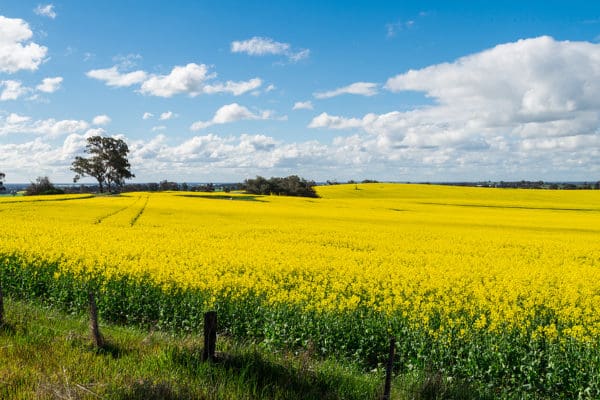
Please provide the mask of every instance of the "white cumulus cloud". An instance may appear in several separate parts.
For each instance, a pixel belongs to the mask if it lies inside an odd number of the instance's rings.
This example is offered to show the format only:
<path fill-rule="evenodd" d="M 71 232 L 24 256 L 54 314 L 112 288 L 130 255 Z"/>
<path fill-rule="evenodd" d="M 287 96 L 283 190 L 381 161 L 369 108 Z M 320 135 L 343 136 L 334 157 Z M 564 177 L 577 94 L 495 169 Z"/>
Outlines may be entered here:
<path fill-rule="evenodd" d="M 187 94 L 192 97 L 199 95 L 203 92 L 204 81 L 210 78 L 207 65 L 201 64 L 190 63 L 184 66 L 175 66 L 169 74 L 165 75 L 155 75 L 144 81 L 141 87 L 141 93 L 162 97 L 171 97 L 177 94 Z"/>
<path fill-rule="evenodd" d="M 143 116 L 142 114 L 142 119 L 146 120 L 151 118 L 155 115 L 149 112 L 144 112 Z"/>
<path fill-rule="evenodd" d="M 55 19 L 57 15 L 57 14 L 54 10 L 54 5 L 52 4 L 43 5 L 39 4 L 34 10 L 35 14 L 53 19 Z"/>
<path fill-rule="evenodd" d="M 363 128 L 363 120 L 356 118 L 346 118 L 338 116 L 332 116 L 326 113 L 321 113 L 321 114 L 313 118 L 308 127 L 311 128 L 318 128 L 341 129 L 346 129 Z"/>
<path fill-rule="evenodd" d="M 169 120 L 175 118 L 177 115 L 171 111 L 161 113 L 159 120 Z"/>
<path fill-rule="evenodd" d="M 21 81 L 9 80 L 0 81 L 0 90 L 1 88 L 0 97 L 0 101 L 12 100 L 16 100 L 30 92 L 30 89 L 23 87 Z"/>
<path fill-rule="evenodd" d="M 41 81 L 43 82 L 37 86 L 36 87 L 37 90 L 47 93 L 52 93 L 58 90 L 64 78 L 60 77 L 55 77 L 53 78 L 45 78 Z"/>
<path fill-rule="evenodd" d="M 72 119 L 58 120 L 51 118 L 40 120 L 34 120 L 28 116 L 12 113 L 4 118 L 0 116 L 0 136 L 16 135 L 21 134 L 32 134 L 50 138 L 55 138 L 64 135 L 83 132 L 89 128 L 89 123 L 83 120 L 74 120 Z"/>
<path fill-rule="evenodd" d="M 408 90 L 422 91 L 443 105 L 466 105 L 477 110 L 479 116 L 489 121 L 507 118 L 521 123 L 540 122 L 562 116 L 566 113 L 590 110 L 600 103 L 600 99 L 593 94 L 600 88 L 600 67 L 597 62 L 600 55 L 600 45 L 584 42 L 556 41 L 550 37 L 546 36 L 499 45 L 486 51 L 461 58 L 454 62 L 435 65 L 419 70 L 412 70 L 389 79 L 384 87 L 394 92 Z"/>
<path fill-rule="evenodd" d="M 216 124 L 224 124 L 244 120 L 264 120 L 272 118 L 272 111 L 263 111 L 256 113 L 254 113 L 247 108 L 236 103 L 225 105 L 218 109 L 211 120 L 207 121 L 197 121 L 191 125 L 190 129 L 194 131 L 203 129 Z"/>
<path fill-rule="evenodd" d="M 25 96 L 25 95 L 34 94 L 26 100 L 34 100 L 38 98 L 38 96 L 35 92 L 53 93 L 59 89 L 63 79 L 62 77 L 55 77 L 53 78 L 44 78 L 41 83 L 34 88 L 25 86 L 24 87 L 21 81 L 13 80 L 8 80 L 0 81 L 0 101 L 12 100 L 16 100 Z"/>
<path fill-rule="evenodd" d="M 350 94 L 368 96 L 372 96 L 378 94 L 378 86 L 376 83 L 364 82 L 357 82 L 347 86 L 335 89 L 335 90 L 314 93 L 315 98 L 320 99 L 325 99 L 345 94 Z"/>
<path fill-rule="evenodd" d="M 10 125 L 20 124 L 24 122 L 30 121 L 30 117 L 26 116 L 22 116 L 15 113 L 10 113 L 6 118 L 6 123 Z"/>
<path fill-rule="evenodd" d="M 262 80 L 259 78 L 254 78 L 247 81 L 233 82 L 235 81 L 227 81 L 225 84 L 221 83 L 217 83 L 213 85 L 206 85 L 202 91 L 207 94 L 220 93 L 225 93 L 227 92 L 233 94 L 234 96 L 238 96 L 250 91 L 254 90 L 258 88 L 262 85 Z"/>
<path fill-rule="evenodd" d="M 21 19 L 8 18 L 0 15 L 0 72 L 14 73 L 20 70 L 37 70 L 39 66 L 45 59 L 47 52 L 47 48 L 38 44 L 33 42 L 29 42 L 33 34 L 27 23 Z"/>
<path fill-rule="evenodd" d="M 97 125 L 106 125 L 110 123 L 111 122 L 111 118 L 107 115 L 99 115 L 95 117 L 94 117 L 92 121 L 92 124 Z"/>
<path fill-rule="evenodd" d="M 251 55 L 259 55 L 276 54 L 274 55 L 284 54 L 290 50 L 290 44 L 278 42 L 270 38 L 260 37 L 254 37 L 244 41 L 235 41 L 231 43 L 231 52 L 242 52 Z"/>
<path fill-rule="evenodd" d="M 146 95 L 169 98 L 181 94 L 186 94 L 192 98 L 202 94 L 228 93 L 238 96 L 255 90 L 262 85 L 262 80 L 258 78 L 253 78 L 247 81 L 226 81 L 225 83 L 213 81 L 218 74 L 209 71 L 209 67 L 204 64 L 189 63 L 183 66 L 176 66 L 167 74 L 150 74 L 142 70 L 123 72 L 123 70 L 134 66 L 141 56 L 137 55 L 131 55 L 124 57 L 118 57 L 114 59 L 120 63 L 110 68 L 90 70 L 85 74 L 89 77 L 103 81 L 109 86 L 122 87 L 140 85 L 139 92 Z"/>
<path fill-rule="evenodd" d="M 313 109 L 313 105 L 311 101 L 306 101 L 302 102 L 297 102 L 294 104 L 292 109 L 295 110 L 301 110 L 303 109 L 308 110 L 312 110 Z"/>
<path fill-rule="evenodd" d="M 270 38 L 256 36 L 249 39 L 241 41 L 233 41 L 231 44 L 231 52 L 236 53 L 244 53 L 253 56 L 276 55 L 282 55 L 287 57 L 289 61 L 296 62 L 308 57 L 310 54 L 310 49 L 305 49 L 293 50 L 289 43 L 278 42 Z"/>
<path fill-rule="evenodd" d="M 86 75 L 91 78 L 103 81 L 109 86 L 118 87 L 127 87 L 144 82 L 147 78 L 147 73 L 141 70 L 124 73 L 120 72 L 116 66 L 104 69 L 97 69 L 88 71 Z"/>
<path fill-rule="evenodd" d="M 56 120 L 52 118 L 45 120 L 37 121 L 33 124 L 33 128 L 32 132 L 49 137 L 56 137 L 69 134 L 81 132 L 87 130 L 89 127 L 89 123 L 82 120 Z"/>

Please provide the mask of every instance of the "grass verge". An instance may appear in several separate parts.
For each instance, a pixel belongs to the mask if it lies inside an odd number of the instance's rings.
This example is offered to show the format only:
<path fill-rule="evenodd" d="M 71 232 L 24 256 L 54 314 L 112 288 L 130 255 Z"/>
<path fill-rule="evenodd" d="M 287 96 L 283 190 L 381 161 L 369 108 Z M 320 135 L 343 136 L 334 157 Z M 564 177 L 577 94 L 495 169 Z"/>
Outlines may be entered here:
<path fill-rule="evenodd" d="M 91 345 L 86 317 L 68 315 L 28 302 L 5 299 L 5 324 L 0 329 L 0 398 L 7 399 L 273 399 L 377 399 L 384 379 L 381 371 L 365 373 L 351 366 L 330 360 L 317 360 L 308 352 L 274 352 L 255 344 L 236 342 L 228 338 L 219 337 L 217 348 L 218 360 L 214 363 L 201 362 L 202 337 L 173 335 L 161 332 L 150 332 L 135 328 L 101 324 L 101 330 L 108 344 L 99 350 Z"/>

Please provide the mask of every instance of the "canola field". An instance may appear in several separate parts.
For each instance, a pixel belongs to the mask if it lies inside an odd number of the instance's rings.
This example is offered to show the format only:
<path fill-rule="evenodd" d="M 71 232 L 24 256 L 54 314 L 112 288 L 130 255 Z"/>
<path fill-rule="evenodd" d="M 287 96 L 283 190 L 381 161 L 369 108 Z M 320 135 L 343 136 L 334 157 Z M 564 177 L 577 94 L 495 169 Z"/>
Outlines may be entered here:
<path fill-rule="evenodd" d="M 399 370 L 433 368 L 447 375 L 487 384 L 507 393 L 516 390 L 552 397 L 600 397 L 600 191 L 554 191 L 448 187 L 443 185 L 373 184 L 318 186 L 318 199 L 250 195 L 238 193 L 131 193 L 109 197 L 79 196 L 0 198 L 0 277 L 6 291 L 20 297 L 37 297 L 48 303 L 75 309 L 85 303 L 85 292 L 92 286 L 99 292 L 101 315 L 107 319 L 189 331 L 200 327 L 202 310 L 218 309 L 221 331 L 278 346 L 308 346 L 325 355 L 344 356 L 371 367 L 384 360 L 389 336 L 397 338 Z"/>

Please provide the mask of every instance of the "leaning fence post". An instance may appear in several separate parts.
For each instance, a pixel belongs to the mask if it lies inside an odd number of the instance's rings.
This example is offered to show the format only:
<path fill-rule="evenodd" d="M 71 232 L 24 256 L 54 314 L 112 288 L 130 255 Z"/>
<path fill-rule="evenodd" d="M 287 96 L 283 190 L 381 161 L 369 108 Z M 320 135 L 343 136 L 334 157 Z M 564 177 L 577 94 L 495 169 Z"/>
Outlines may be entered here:
<path fill-rule="evenodd" d="M 217 322 L 217 316 L 216 311 L 209 311 L 204 314 L 204 347 L 202 355 L 202 361 L 215 361 L 216 342 Z"/>
<path fill-rule="evenodd" d="M 89 293 L 89 302 L 90 324 L 90 329 L 93 342 L 96 347 L 100 348 L 104 346 L 104 341 L 98 327 L 98 312 L 94 294 L 91 290 Z"/>
<path fill-rule="evenodd" d="M 391 386 L 393 366 L 394 357 L 395 349 L 395 338 L 392 337 L 390 340 L 389 355 L 386 367 L 386 374 L 384 392 L 382 400 L 391 400 Z"/>

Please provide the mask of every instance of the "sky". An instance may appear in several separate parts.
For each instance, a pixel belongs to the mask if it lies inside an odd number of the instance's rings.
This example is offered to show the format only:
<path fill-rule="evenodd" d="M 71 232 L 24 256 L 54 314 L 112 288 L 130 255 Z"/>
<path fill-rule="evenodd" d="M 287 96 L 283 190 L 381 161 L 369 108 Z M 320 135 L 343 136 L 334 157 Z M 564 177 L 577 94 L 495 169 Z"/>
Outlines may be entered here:
<path fill-rule="evenodd" d="M 100 1 L 56 1 L 0 0 L 0 170 L 6 174 L 6 183 L 25 183 L 46 175 L 55 183 L 70 183 L 74 175 L 69 166 L 77 155 L 83 156 L 87 137 L 98 135 L 117 137 L 127 142 L 135 182 L 239 182 L 247 178 L 296 175 L 317 181 L 377 180 L 388 181 L 435 182 L 505 180 L 600 181 L 600 2 L 592 1 L 311 1 Z"/>

